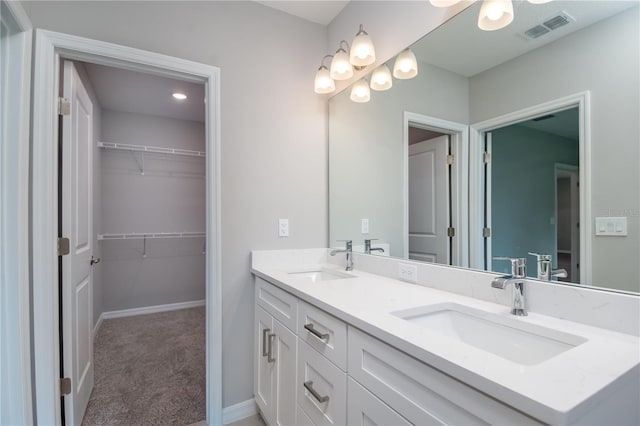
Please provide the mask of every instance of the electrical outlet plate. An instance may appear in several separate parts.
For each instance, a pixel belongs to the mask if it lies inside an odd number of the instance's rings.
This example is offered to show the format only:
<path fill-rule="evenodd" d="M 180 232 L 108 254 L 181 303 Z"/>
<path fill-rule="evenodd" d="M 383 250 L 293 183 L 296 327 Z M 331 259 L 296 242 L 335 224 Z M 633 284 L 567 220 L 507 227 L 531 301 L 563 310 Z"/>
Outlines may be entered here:
<path fill-rule="evenodd" d="M 289 223 L 288 219 L 279 219 L 278 227 L 279 237 L 288 237 L 289 235 Z"/>
<path fill-rule="evenodd" d="M 596 224 L 596 236 L 611 236 L 624 237 L 628 235 L 627 230 L 627 217 L 597 217 L 595 222 Z"/>
<path fill-rule="evenodd" d="M 418 275 L 417 266 L 409 264 L 399 263 L 398 268 L 398 276 L 400 280 L 416 283 L 418 278 L 417 275 Z"/>
<path fill-rule="evenodd" d="M 361 233 L 364 234 L 368 234 L 369 232 L 369 220 L 368 218 L 365 218 L 361 219 Z"/>

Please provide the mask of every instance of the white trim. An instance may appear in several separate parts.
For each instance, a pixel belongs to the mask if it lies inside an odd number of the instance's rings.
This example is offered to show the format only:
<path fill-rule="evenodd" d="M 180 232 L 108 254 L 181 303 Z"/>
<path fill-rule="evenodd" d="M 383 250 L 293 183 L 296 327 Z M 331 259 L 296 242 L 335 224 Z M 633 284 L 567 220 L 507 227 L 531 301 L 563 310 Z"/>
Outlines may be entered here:
<path fill-rule="evenodd" d="M 257 405 L 254 399 L 251 399 L 223 408 L 223 424 L 225 425 L 256 415 L 258 411 Z"/>
<path fill-rule="evenodd" d="M 451 151 L 456 159 L 452 168 L 451 195 L 452 225 L 456 230 L 456 236 L 453 240 L 453 255 L 452 264 L 465 267 L 469 265 L 468 250 L 469 233 L 468 222 L 468 170 L 466 166 L 468 162 L 469 130 L 468 125 L 410 112 L 404 110 L 403 121 L 403 235 L 403 249 L 404 257 L 407 258 L 409 249 L 408 234 L 408 159 L 409 134 L 408 129 L 410 123 L 417 124 L 422 128 L 451 135 Z"/>
<path fill-rule="evenodd" d="M 216 67 L 114 44 L 42 30 L 36 30 L 33 106 L 32 203 L 33 218 L 32 231 L 32 258 L 39 261 L 32 264 L 33 282 L 33 307 L 35 395 L 38 424 L 60 424 L 59 390 L 56 385 L 59 375 L 58 298 L 57 292 L 58 262 L 55 253 L 58 215 L 57 192 L 57 123 L 55 106 L 58 89 L 58 64 L 61 57 L 111 66 L 205 84 L 207 109 L 206 124 L 206 196 L 207 200 L 206 225 L 207 240 L 206 255 L 207 353 L 207 418 L 210 425 L 222 425 L 222 334 L 220 210 L 220 71 Z"/>
<path fill-rule="evenodd" d="M 98 332 L 102 325 L 104 319 L 103 314 L 101 314 L 95 324 L 93 330 L 93 336 L 95 340 L 95 338 Z"/>
<path fill-rule="evenodd" d="M 1 73 L 3 81 L 9 85 L 0 102 L 0 113 L 6 121 L 0 137 L 0 371 L 3 381 L 0 391 L 0 424 L 33 424 L 30 307 L 29 256 L 29 178 L 31 71 L 32 25 L 20 3 L 2 0 L 0 4 L 0 18 L 12 35 L 6 39 L 10 61 L 2 66 L 10 66 L 8 75 Z M 5 109 L 7 103 L 12 106 Z"/>
<path fill-rule="evenodd" d="M 585 91 L 540 104 L 477 123 L 470 125 L 470 206 L 470 268 L 482 268 L 484 254 L 482 232 L 482 194 L 484 190 L 482 183 L 482 136 L 485 132 L 527 120 L 550 113 L 577 107 L 579 111 L 579 153 L 580 175 L 580 274 L 581 284 L 592 285 L 592 236 L 593 232 L 591 194 L 591 135 L 590 92 Z"/>

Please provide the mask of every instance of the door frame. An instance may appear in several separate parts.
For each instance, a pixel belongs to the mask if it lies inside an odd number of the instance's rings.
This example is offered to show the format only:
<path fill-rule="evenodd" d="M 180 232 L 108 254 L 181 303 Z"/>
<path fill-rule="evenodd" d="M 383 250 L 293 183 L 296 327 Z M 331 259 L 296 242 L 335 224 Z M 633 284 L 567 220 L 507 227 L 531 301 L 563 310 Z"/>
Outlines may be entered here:
<path fill-rule="evenodd" d="M 558 249 L 558 195 L 558 178 L 562 175 L 568 175 L 572 179 L 577 178 L 579 184 L 579 166 L 575 166 L 562 163 L 555 163 L 554 168 L 554 211 L 556 235 L 555 246 L 555 251 L 554 253 L 557 257 Z M 577 247 L 579 252 L 580 245 L 579 238 L 580 233 L 578 232 L 572 227 L 571 232 L 571 278 L 575 277 L 580 274 L 575 260 L 575 253 Z M 571 187 L 571 203 L 572 207 L 571 218 L 573 224 L 575 212 L 573 211 L 575 190 L 572 184 Z M 578 188 L 578 209 L 579 205 L 579 185 Z M 558 259 L 556 259 L 556 266 L 558 266 Z"/>
<path fill-rule="evenodd" d="M 453 265 L 465 267 L 469 267 L 468 246 L 468 170 L 466 166 L 468 162 L 469 129 L 468 125 L 411 112 L 404 110 L 403 119 L 403 243 L 403 249 L 406 257 L 408 256 L 409 246 L 409 226 L 408 222 L 409 214 L 409 196 L 408 192 L 409 174 L 408 170 L 409 152 L 409 126 L 417 127 L 450 135 L 450 150 L 456 159 L 452 165 L 450 198 L 451 202 L 451 226 L 456 229 L 456 234 L 451 243 L 452 258 L 450 260 Z"/>
<path fill-rule="evenodd" d="M 591 122 L 590 91 L 584 91 L 536 105 L 470 125 L 469 180 L 469 198 L 470 268 L 483 269 L 484 261 L 484 241 L 483 232 L 484 222 L 483 151 L 484 133 L 490 131 L 541 116 L 573 108 L 578 108 L 579 114 L 579 148 L 580 210 L 580 272 L 581 284 L 592 285 L 592 238 L 591 179 L 590 175 L 592 158 L 591 149 Z"/>
<path fill-rule="evenodd" d="M 0 18 L 13 34 L 8 39 L 10 54 L 15 59 L 9 74 L 10 78 L 17 76 L 19 84 L 13 85 L 6 93 L 2 93 L 2 102 L 9 102 L 12 108 L 0 108 L 6 119 L 7 126 L 3 128 L 0 138 L 0 312 L 2 327 L 0 331 L 0 371 L 4 380 L 0 394 L 0 424 L 33 424 L 31 357 L 29 258 L 29 164 L 30 142 L 30 106 L 32 25 L 20 2 L 1 0 L 0 5 Z"/>
<path fill-rule="evenodd" d="M 60 358 L 58 325 L 58 257 L 56 253 L 58 215 L 58 124 L 56 107 L 59 90 L 59 66 L 61 58 L 88 62 L 205 84 L 206 118 L 206 242 L 206 368 L 207 422 L 211 425 L 222 425 L 222 339 L 220 183 L 220 70 L 216 67 L 138 49 L 80 37 L 38 29 L 35 33 L 34 75 L 33 84 L 32 221 L 32 259 L 37 260 L 32 262 L 33 308 L 34 397 L 38 423 L 59 425 L 61 421 L 60 392 L 58 382 L 60 375 Z"/>

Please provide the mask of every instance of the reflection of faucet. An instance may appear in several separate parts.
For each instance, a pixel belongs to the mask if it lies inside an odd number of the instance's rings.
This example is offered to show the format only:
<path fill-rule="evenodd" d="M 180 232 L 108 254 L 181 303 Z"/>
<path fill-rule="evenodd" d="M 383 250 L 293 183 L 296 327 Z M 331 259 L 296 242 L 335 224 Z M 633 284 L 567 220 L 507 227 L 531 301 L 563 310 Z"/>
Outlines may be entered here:
<path fill-rule="evenodd" d="M 513 300 L 511 314 L 519 316 L 527 316 L 527 313 L 525 303 L 525 284 L 524 280 L 526 277 L 526 258 L 493 257 L 496 260 L 507 260 L 511 261 L 512 267 L 512 271 L 511 275 L 507 275 L 495 278 L 491 284 L 493 288 L 505 289 L 508 284 L 513 284 Z"/>
<path fill-rule="evenodd" d="M 552 255 L 540 254 L 529 252 L 528 254 L 536 257 L 538 266 L 537 271 L 537 278 L 541 280 L 550 281 L 554 277 L 566 278 L 568 274 L 566 270 L 562 268 L 553 270 L 551 269 L 552 265 Z"/>
<path fill-rule="evenodd" d="M 371 242 L 376 240 L 378 239 L 366 239 L 364 240 L 365 244 L 365 254 L 371 254 L 372 251 L 377 251 L 384 252 L 384 249 L 380 247 L 371 247 Z"/>
<path fill-rule="evenodd" d="M 352 244 L 352 240 L 340 240 L 338 241 L 343 241 L 346 243 L 346 247 L 344 250 L 340 249 L 337 249 L 331 250 L 329 254 L 334 257 L 337 253 L 346 253 L 346 258 L 347 264 L 345 270 L 349 271 L 353 270 L 353 261 Z"/>

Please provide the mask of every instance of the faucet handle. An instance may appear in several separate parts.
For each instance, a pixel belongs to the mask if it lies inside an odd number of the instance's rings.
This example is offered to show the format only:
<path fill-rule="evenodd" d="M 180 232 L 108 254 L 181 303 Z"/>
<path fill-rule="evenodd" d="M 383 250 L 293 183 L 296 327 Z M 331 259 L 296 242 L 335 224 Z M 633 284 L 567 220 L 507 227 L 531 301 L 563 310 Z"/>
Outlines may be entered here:
<path fill-rule="evenodd" d="M 541 254 L 530 252 L 527 253 L 530 255 L 536 257 L 538 262 L 543 261 L 552 261 L 552 255 L 546 254 Z"/>
<path fill-rule="evenodd" d="M 511 262 L 512 270 L 512 274 L 511 272 L 512 277 L 517 278 L 526 278 L 526 258 L 519 258 L 503 257 L 499 256 L 497 257 L 493 257 L 494 260 L 506 260 Z"/>

